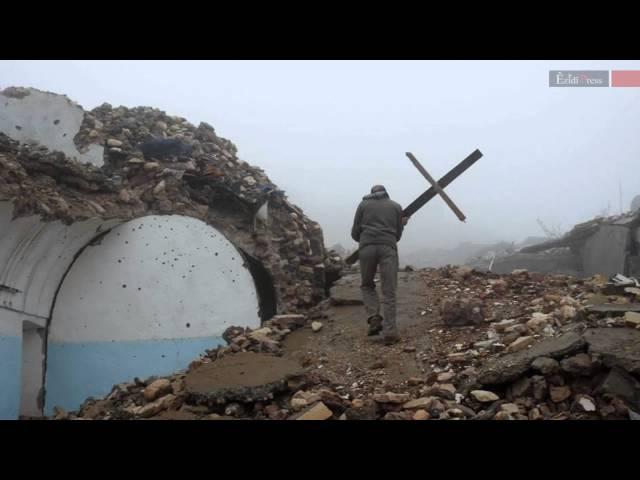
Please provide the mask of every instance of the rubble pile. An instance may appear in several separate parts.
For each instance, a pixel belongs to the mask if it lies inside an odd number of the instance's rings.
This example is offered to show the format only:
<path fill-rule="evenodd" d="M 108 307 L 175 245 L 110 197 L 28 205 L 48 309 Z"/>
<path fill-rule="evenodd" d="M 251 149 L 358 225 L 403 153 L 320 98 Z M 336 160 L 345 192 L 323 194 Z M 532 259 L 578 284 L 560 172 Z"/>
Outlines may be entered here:
<path fill-rule="evenodd" d="M 182 420 L 249 419 L 301 419 L 329 419 L 335 409 L 346 409 L 350 402 L 330 390 L 322 387 L 322 380 L 290 360 L 282 358 L 281 342 L 288 333 L 306 325 L 309 319 L 325 317 L 326 301 L 308 311 L 307 315 L 297 314 L 277 315 L 258 329 L 230 327 L 222 335 L 229 345 L 209 350 L 191 363 L 186 371 L 162 378 L 152 377 L 145 380 L 136 379 L 132 382 L 115 385 L 110 394 L 103 399 L 89 398 L 75 413 L 56 408 L 53 418 L 59 420 L 162 419 Z M 220 383 L 221 373 L 226 376 Z M 307 392 L 303 387 L 312 388 Z"/>
<path fill-rule="evenodd" d="M 288 201 L 285 193 L 272 183 L 264 171 L 238 158 L 236 145 L 218 136 L 213 127 L 203 122 L 196 126 L 186 120 L 149 107 L 125 108 L 104 104 L 84 114 L 84 119 L 74 141 L 81 154 L 94 144 L 104 145 L 104 166 L 84 164 L 37 144 L 21 144 L 0 133 L 0 199 L 14 202 L 16 216 L 39 215 L 46 221 L 61 220 L 68 224 L 92 217 L 128 220 L 145 215 L 158 214 L 176 214 L 192 216 L 213 225 L 237 246 L 261 262 L 272 277 L 277 289 L 278 312 L 293 312 L 316 303 L 325 297 L 325 267 L 329 267 L 332 277 L 339 275 L 340 262 L 326 256 L 321 226 L 304 215 L 303 211 Z"/>
<path fill-rule="evenodd" d="M 456 420 L 623 419 L 636 418 L 640 407 L 640 333 L 637 311 L 592 312 L 593 304 L 634 307 L 638 292 L 623 284 L 614 284 L 601 277 L 582 280 L 564 276 L 536 275 L 521 270 L 508 275 L 487 274 L 461 267 L 417 271 L 431 288 L 430 298 L 439 298 L 440 303 L 465 304 L 467 296 L 480 305 L 483 317 L 480 324 L 475 317 L 469 326 L 447 327 L 441 317 L 439 329 L 430 331 L 432 348 L 426 351 L 404 344 L 390 349 L 391 357 L 382 359 L 367 372 L 356 372 L 349 382 L 342 382 L 321 367 L 326 359 L 312 358 L 289 371 L 250 388 L 223 389 L 224 394 L 195 395 L 188 387 L 188 377 L 229 357 L 236 363 L 247 355 L 262 355 L 257 371 L 270 371 L 269 359 L 289 360 L 283 355 L 282 344 L 290 333 L 301 328 L 320 331 L 308 324 L 310 319 L 325 321 L 330 314 L 327 300 L 305 315 L 278 315 L 258 329 L 229 328 L 223 336 L 229 345 L 218 347 L 192 363 L 188 371 L 162 379 L 153 378 L 115 386 L 111 394 L 104 400 L 89 399 L 76 414 L 59 412 L 57 418 L 257 419 L 412 420 Z M 425 365 L 425 373 L 400 383 L 384 380 L 378 374 L 402 355 L 415 355 Z"/>

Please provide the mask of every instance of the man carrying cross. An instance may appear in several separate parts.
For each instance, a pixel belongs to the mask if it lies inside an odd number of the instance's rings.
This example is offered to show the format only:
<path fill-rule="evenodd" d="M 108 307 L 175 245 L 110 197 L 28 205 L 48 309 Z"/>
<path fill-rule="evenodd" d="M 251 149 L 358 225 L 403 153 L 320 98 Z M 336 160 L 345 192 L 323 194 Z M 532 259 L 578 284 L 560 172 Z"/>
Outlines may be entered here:
<path fill-rule="evenodd" d="M 400 340 L 396 325 L 396 298 L 398 263 L 397 243 L 401 238 L 404 226 L 408 222 L 400 205 L 390 199 L 384 186 L 377 185 L 371 188 L 371 194 L 364 196 L 356 211 L 351 234 L 353 239 L 359 243 L 359 256 L 361 275 L 361 289 L 369 326 L 368 335 L 372 336 L 383 332 L 385 345 L 395 344 Z M 374 278 L 379 266 L 380 268 L 383 298 L 383 316 L 380 315 L 380 305 L 375 286 Z"/>
<path fill-rule="evenodd" d="M 456 215 L 460 221 L 464 222 L 466 217 L 443 190 L 447 186 L 484 155 L 477 149 L 461 162 L 437 182 L 431 176 L 410 151 L 405 154 L 432 186 L 403 210 L 396 202 L 391 201 L 384 186 L 376 185 L 371 190 L 371 194 L 364 197 L 357 209 L 352 230 L 352 238 L 360 244 L 359 249 L 346 258 L 345 262 L 350 265 L 359 259 L 362 282 L 361 286 L 364 304 L 368 315 L 369 335 L 376 335 L 382 331 L 387 345 L 399 342 L 396 324 L 396 297 L 398 262 L 397 243 L 401 238 L 404 226 L 411 216 L 438 194 Z M 382 282 L 384 317 L 380 316 L 378 297 L 376 293 L 374 279 L 378 265 L 380 269 Z"/>

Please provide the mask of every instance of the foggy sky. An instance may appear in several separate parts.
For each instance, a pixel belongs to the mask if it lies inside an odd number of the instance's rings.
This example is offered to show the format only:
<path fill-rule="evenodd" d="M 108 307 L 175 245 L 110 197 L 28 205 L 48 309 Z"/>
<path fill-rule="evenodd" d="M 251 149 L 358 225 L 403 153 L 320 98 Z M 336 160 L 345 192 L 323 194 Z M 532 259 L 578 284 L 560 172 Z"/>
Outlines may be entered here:
<path fill-rule="evenodd" d="M 549 69 L 640 69 L 637 61 L 0 61 L 0 87 L 25 86 L 65 94 L 88 110 L 106 102 L 115 106 L 152 106 L 183 117 L 195 125 L 204 120 L 237 145 L 240 158 L 262 169 L 305 213 L 323 226 L 327 247 L 337 242 L 348 248 L 355 246 L 349 235 L 356 206 L 373 184 L 384 183 L 392 198 L 405 207 L 429 186 L 404 155 L 412 151 L 433 177 L 439 178 L 478 147 L 485 156 L 446 189 L 468 219 L 462 224 L 439 198 L 435 198 L 411 219 L 399 248 L 407 252 L 426 247 L 453 247 L 460 242 L 519 241 L 530 235 L 544 235 L 535 219 L 566 230 L 601 213 L 609 205 L 611 215 L 619 212 L 619 181 L 622 187 L 624 211 L 640 190 L 640 88 L 548 88 Z"/>

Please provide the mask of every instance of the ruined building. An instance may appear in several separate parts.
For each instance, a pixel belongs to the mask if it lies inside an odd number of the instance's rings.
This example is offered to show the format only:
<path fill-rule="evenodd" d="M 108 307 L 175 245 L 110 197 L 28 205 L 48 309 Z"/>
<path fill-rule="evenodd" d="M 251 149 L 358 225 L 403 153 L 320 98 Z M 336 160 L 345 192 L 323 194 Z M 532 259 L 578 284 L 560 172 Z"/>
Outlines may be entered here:
<path fill-rule="evenodd" d="M 522 268 L 541 273 L 550 273 L 567 274 L 579 277 L 587 277 L 597 274 L 610 276 L 618 273 L 633 276 L 640 276 L 640 211 L 632 208 L 630 212 L 614 216 L 597 218 L 577 225 L 560 238 L 556 238 L 533 245 L 527 246 L 514 253 L 496 258 L 491 270 L 496 273 L 507 273 Z"/>
<path fill-rule="evenodd" d="M 0 419 L 49 414 L 55 405 L 72 410 L 88 397 L 107 394 L 113 385 L 129 378 L 168 374 L 181 369 L 205 349 L 222 343 L 222 333 L 231 325 L 255 327 L 276 313 L 288 313 L 306 309 L 325 297 L 325 252 L 321 227 L 293 205 L 263 171 L 239 159 L 235 145 L 221 137 L 205 122 L 196 127 L 183 119 L 149 107 L 125 108 L 104 104 L 88 113 L 67 97 L 37 90 L 11 87 L 0 92 Z"/>

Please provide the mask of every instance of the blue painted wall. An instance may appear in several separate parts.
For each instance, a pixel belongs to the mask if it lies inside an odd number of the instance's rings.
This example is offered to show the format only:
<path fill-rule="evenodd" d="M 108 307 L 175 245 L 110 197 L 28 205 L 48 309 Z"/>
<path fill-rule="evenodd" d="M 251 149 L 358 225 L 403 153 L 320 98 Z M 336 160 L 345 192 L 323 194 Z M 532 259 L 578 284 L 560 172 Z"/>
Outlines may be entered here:
<path fill-rule="evenodd" d="M 20 409 L 21 379 L 21 355 L 22 341 L 21 337 L 9 336 L 0 336 L 0 420 L 14 420 L 18 418 Z"/>
<path fill-rule="evenodd" d="M 61 407 L 68 411 L 76 410 L 89 396 L 100 397 L 107 395 L 115 384 L 132 381 L 136 377 L 144 379 L 150 376 L 160 376 L 172 374 L 187 367 L 204 352 L 226 342 L 220 337 L 180 338 L 179 339 L 69 343 L 50 342 L 48 349 L 48 363 L 46 379 L 46 394 L 45 415 L 51 415 L 55 406 Z"/>

